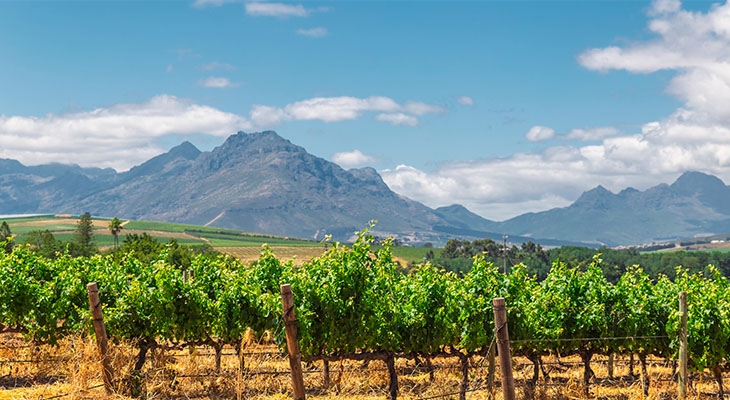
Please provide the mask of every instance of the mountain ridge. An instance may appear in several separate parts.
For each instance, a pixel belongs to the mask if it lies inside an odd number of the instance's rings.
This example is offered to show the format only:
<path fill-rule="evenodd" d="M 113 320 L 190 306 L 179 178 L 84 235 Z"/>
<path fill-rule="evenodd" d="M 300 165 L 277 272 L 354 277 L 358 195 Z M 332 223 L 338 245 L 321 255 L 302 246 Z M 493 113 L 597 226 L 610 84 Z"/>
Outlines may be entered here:
<path fill-rule="evenodd" d="M 188 223 L 295 237 L 321 239 L 330 234 L 339 240 L 348 240 L 372 219 L 378 220 L 374 233 L 381 236 L 394 236 L 406 243 L 417 244 L 427 242 L 442 244 L 455 234 L 435 230 L 434 226 L 445 226 L 464 231 L 459 237 L 469 238 L 469 232 L 484 228 L 484 220 L 474 214 L 473 222 L 454 221 L 424 205 L 391 191 L 377 171 L 368 167 L 346 170 L 331 162 L 315 156 L 272 131 L 250 133 L 237 132 L 211 151 L 202 152 L 189 142 L 185 142 L 122 173 L 108 174 L 73 166 L 58 168 L 56 175 L 36 176 L 27 172 L 35 168 L 9 162 L 0 163 L 0 169 L 8 163 L 7 173 L 0 174 L 0 181 L 14 188 L 5 199 L 0 193 L 0 208 L 5 213 L 73 213 L 90 212 L 95 215 L 116 216 L 126 218 Z M 42 166 L 44 172 L 54 169 Z"/>
<path fill-rule="evenodd" d="M 124 172 L 59 164 L 25 166 L 15 160 L 0 158 L 0 214 L 47 213 L 91 213 L 96 215 L 208 225 L 260 233 L 321 240 L 328 234 L 339 240 L 348 240 L 373 219 L 379 220 L 373 233 L 380 236 L 393 236 L 408 244 L 434 243 L 442 244 L 450 238 L 474 239 L 483 237 L 498 238 L 507 233 L 513 242 L 531 240 L 545 244 L 629 245 L 706 234 L 730 232 L 730 187 L 717 177 L 697 171 L 686 171 L 671 184 L 661 183 L 642 191 L 628 187 L 615 194 L 601 185 L 586 191 L 567 207 L 523 214 L 504 221 L 487 220 L 457 204 L 433 209 L 390 190 L 377 171 L 369 167 L 348 169 L 316 156 L 272 131 L 250 133 L 238 132 L 210 151 L 201 151 L 189 142 L 185 142 Z"/>
<path fill-rule="evenodd" d="M 570 206 L 533 213 L 528 213 L 497 223 L 496 229 L 515 234 L 591 242 L 595 244 L 612 246 L 644 243 L 689 237 L 702 234 L 730 232 L 730 187 L 717 177 L 697 171 L 685 171 L 670 185 L 662 182 L 643 191 L 628 187 L 615 194 L 600 185 L 582 193 Z"/>

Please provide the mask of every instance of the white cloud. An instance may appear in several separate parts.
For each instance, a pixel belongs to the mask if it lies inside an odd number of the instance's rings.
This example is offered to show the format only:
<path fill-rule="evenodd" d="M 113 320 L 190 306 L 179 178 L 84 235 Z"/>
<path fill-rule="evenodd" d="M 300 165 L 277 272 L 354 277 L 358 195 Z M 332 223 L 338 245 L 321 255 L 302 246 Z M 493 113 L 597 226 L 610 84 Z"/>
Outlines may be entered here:
<path fill-rule="evenodd" d="M 365 98 L 346 96 L 338 97 L 318 97 L 290 103 L 282 108 L 262 105 L 257 105 L 252 109 L 250 117 L 254 123 L 263 128 L 277 125 L 285 121 L 294 120 L 319 120 L 325 122 L 336 122 L 361 118 L 365 112 L 379 112 L 375 119 L 399 125 L 406 125 L 413 126 L 418 124 L 418 119 L 415 115 L 420 116 L 429 113 L 440 113 L 446 111 L 441 107 L 435 106 L 420 102 L 408 101 L 401 105 L 391 98 L 382 96 L 372 96 Z"/>
<path fill-rule="evenodd" d="M 201 69 L 205 71 L 222 70 L 234 70 L 237 68 L 233 65 L 228 63 L 216 62 L 209 62 L 211 63 L 202 64 Z"/>
<path fill-rule="evenodd" d="M 681 6 L 681 2 L 678 0 L 655 0 L 652 4 L 649 14 L 652 15 L 659 15 L 676 12 L 680 10 Z"/>
<path fill-rule="evenodd" d="M 472 98 L 468 96 L 458 96 L 456 100 L 459 104 L 471 107 L 473 107 L 475 103 L 474 102 L 473 98 Z"/>
<path fill-rule="evenodd" d="M 374 157 L 367 155 L 363 154 L 360 150 L 355 149 L 355 150 L 348 152 L 341 152 L 335 153 L 332 157 L 332 161 L 336 163 L 345 168 L 354 167 L 376 162 L 377 161 Z"/>
<path fill-rule="evenodd" d="M 299 35 L 311 37 L 315 38 L 319 38 L 324 37 L 328 35 L 328 30 L 324 27 L 314 27 L 316 28 L 306 29 L 299 29 L 295 32 Z"/>
<path fill-rule="evenodd" d="M 578 128 L 570 130 L 566 135 L 562 136 L 563 138 L 568 139 L 587 141 L 593 141 L 603 139 L 608 137 L 617 136 L 621 134 L 621 133 L 617 128 L 613 127 L 592 127 L 588 128 Z"/>
<path fill-rule="evenodd" d="M 262 105 L 254 105 L 251 110 L 249 116 L 252 123 L 259 127 L 270 128 L 279 125 L 283 121 L 289 119 L 289 117 L 286 112 L 280 108 Z"/>
<path fill-rule="evenodd" d="M 384 113 L 376 115 L 376 120 L 385 122 L 389 122 L 395 125 L 415 126 L 418 125 L 418 119 L 414 116 L 402 113 Z"/>
<path fill-rule="evenodd" d="M 398 104 L 393 100 L 389 98 L 380 96 L 373 96 L 366 98 L 344 97 L 314 98 L 293 103 L 286 106 L 285 110 L 293 119 L 304 120 L 321 120 L 325 122 L 332 122 L 355 119 L 359 117 L 364 111 L 393 111 L 400 108 Z"/>
<path fill-rule="evenodd" d="M 173 65 L 172 64 L 168 64 L 168 66 L 166 68 L 166 72 L 168 72 L 168 73 L 173 71 L 174 69 Z"/>
<path fill-rule="evenodd" d="M 246 14 L 253 16 L 287 17 L 308 17 L 312 11 L 301 5 L 295 5 L 280 3 L 258 2 L 247 2 L 245 5 Z"/>
<path fill-rule="evenodd" d="M 555 133 L 554 129 L 548 127 L 540 126 L 533 126 L 524 136 L 530 141 L 541 141 L 549 139 L 554 137 Z"/>
<path fill-rule="evenodd" d="M 431 113 L 442 113 L 446 111 L 443 107 L 432 105 L 421 102 L 408 101 L 403 104 L 403 109 L 409 113 L 418 116 Z"/>
<path fill-rule="evenodd" d="M 211 77 L 206 78 L 199 81 L 199 85 L 208 88 L 230 88 L 240 86 L 240 83 L 232 82 L 227 78 L 223 77 L 215 77 L 211 76 Z"/>
<path fill-rule="evenodd" d="M 0 158 L 12 158 L 30 166 L 50 162 L 73 163 L 85 166 L 110 167 L 124 170 L 164 151 L 155 144 L 156 139 L 168 135 L 202 133 L 215 136 L 225 137 L 240 130 L 250 130 L 252 126 L 248 120 L 237 115 L 169 95 L 159 95 L 141 103 L 122 103 L 87 111 L 56 115 L 51 113 L 41 117 L 33 116 L 10 116 L 0 115 Z"/>

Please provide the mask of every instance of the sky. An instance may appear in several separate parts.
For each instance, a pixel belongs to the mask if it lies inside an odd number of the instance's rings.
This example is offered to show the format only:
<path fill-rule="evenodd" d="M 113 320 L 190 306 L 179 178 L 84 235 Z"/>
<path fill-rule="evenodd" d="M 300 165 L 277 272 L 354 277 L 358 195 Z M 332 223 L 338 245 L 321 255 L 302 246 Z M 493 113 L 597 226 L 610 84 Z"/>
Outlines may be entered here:
<path fill-rule="evenodd" d="M 375 167 L 394 191 L 433 207 L 459 203 L 488 219 L 503 220 L 523 213 L 570 205 L 583 191 L 601 185 L 615 192 L 629 186 L 641 189 L 673 180 L 686 170 L 699 170 L 730 181 L 730 5 L 708 1 L 681 2 L 674 0 L 638 1 L 333 1 L 194 0 L 188 1 L 0 1 L 0 158 L 17 159 L 28 166 L 56 162 L 126 170 L 188 139 L 202 150 L 210 150 L 238 131 L 273 130 L 311 153 L 348 168 Z"/>

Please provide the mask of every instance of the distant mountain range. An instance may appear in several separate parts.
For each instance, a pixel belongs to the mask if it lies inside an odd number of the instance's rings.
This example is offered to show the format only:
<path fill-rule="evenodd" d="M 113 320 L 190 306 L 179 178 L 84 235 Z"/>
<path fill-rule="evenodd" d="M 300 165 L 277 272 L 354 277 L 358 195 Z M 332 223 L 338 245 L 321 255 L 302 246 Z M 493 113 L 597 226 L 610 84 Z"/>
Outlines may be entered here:
<path fill-rule="evenodd" d="M 532 240 L 547 246 L 571 244 L 608 245 L 628 244 L 712 233 L 730 232 L 730 188 L 716 177 L 696 172 L 685 173 L 673 185 L 662 184 L 642 192 L 629 188 L 615 195 L 600 186 L 586 192 L 570 206 L 537 213 L 529 213 L 501 222 L 487 220 L 458 205 L 433 209 L 391 191 L 374 168 L 344 170 L 336 164 L 310 154 L 272 131 L 257 133 L 236 133 L 210 152 L 202 152 L 190 143 L 186 142 L 123 173 L 109 169 L 87 168 L 57 164 L 26 166 L 14 160 L 0 159 L 0 214 L 27 213 L 90 213 L 100 216 L 166 221 L 231 228 L 252 232 L 316 239 L 331 235 L 338 240 L 348 240 L 372 219 L 378 220 L 375 233 L 381 236 L 395 236 L 406 243 L 417 244 L 427 242 L 441 244 L 453 237 L 471 239 L 488 237 L 499 241 L 505 232 L 513 243 Z"/>
<path fill-rule="evenodd" d="M 630 187 L 615 194 L 600 186 L 585 192 L 570 206 L 537 213 L 526 213 L 488 228 L 528 236 L 559 238 L 566 240 L 592 242 L 611 246 L 635 244 L 730 232 L 730 188 L 717 177 L 699 172 L 691 171 L 683 173 L 672 185 L 660 184 L 642 192 Z"/>
<path fill-rule="evenodd" d="M 476 238 L 485 234 L 481 230 L 490 223 L 457 205 L 435 210 L 391 191 L 374 169 L 368 168 L 345 170 L 333 163 L 312 155 L 271 131 L 257 133 L 239 133 L 231 136 L 220 146 L 209 152 L 202 152 L 190 143 L 186 142 L 123 173 L 108 169 L 86 168 L 56 164 L 27 167 L 14 160 L 0 160 L 0 214 L 25 213 L 90 213 L 100 216 L 166 221 L 223 227 L 259 233 L 318 239 L 331 235 L 337 240 L 348 240 L 373 219 L 378 220 L 375 233 L 381 236 L 395 236 L 404 242 L 442 244 L 451 237 Z M 500 237 L 500 233 L 487 233 L 493 237 Z"/>

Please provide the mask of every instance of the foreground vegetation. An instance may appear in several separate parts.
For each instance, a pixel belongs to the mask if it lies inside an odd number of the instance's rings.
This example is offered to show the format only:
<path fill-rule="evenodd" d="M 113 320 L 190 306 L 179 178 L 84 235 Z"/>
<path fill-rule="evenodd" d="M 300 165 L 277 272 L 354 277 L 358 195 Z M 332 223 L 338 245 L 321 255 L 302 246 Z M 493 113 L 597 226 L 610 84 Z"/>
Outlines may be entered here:
<path fill-rule="evenodd" d="M 461 277 L 426 263 L 407 274 L 400 273 L 387 243 L 373 253 L 370 244 L 372 238 L 365 230 L 351 247 L 337 245 L 300 267 L 279 261 L 266 246 L 256 262 L 248 266 L 228 256 L 203 254 L 192 257 L 188 268 L 194 278 L 185 280 L 180 266 L 169 260 L 169 246 L 156 259 L 143 263 L 134 254 L 73 257 L 67 254 L 51 260 L 24 246 L 17 246 L 9 253 L 0 249 L 0 323 L 8 330 L 18 331 L 34 342 L 53 344 L 72 333 L 90 329 L 86 282 L 98 282 L 108 332 L 114 341 L 131 341 L 139 348 L 135 370 L 140 371 L 151 349 L 212 345 L 218 355 L 225 344 L 239 350 L 244 336 L 253 331 L 254 336 L 271 335 L 283 345 L 279 284 L 290 283 L 294 289 L 301 348 L 305 360 L 375 359 L 392 366 L 396 357 L 467 357 L 485 353 L 493 339 L 492 298 L 507 298 L 509 327 L 514 353 L 534 360 L 535 377 L 539 368 L 537 356 L 544 354 L 579 355 L 584 362 L 586 379 L 591 378 L 591 357 L 601 354 L 637 354 L 643 365 L 649 355 L 675 356 L 679 326 L 678 291 L 688 291 L 690 368 L 719 372 L 730 351 L 730 287 L 727 280 L 714 266 L 694 275 L 679 267 L 671 278 L 661 275 L 654 281 L 639 267 L 629 268 L 614 285 L 606 279 L 597 257 L 582 271 L 557 262 L 541 283 L 522 265 L 513 266 L 506 276 L 481 256 L 474 258 L 472 268 Z"/>

